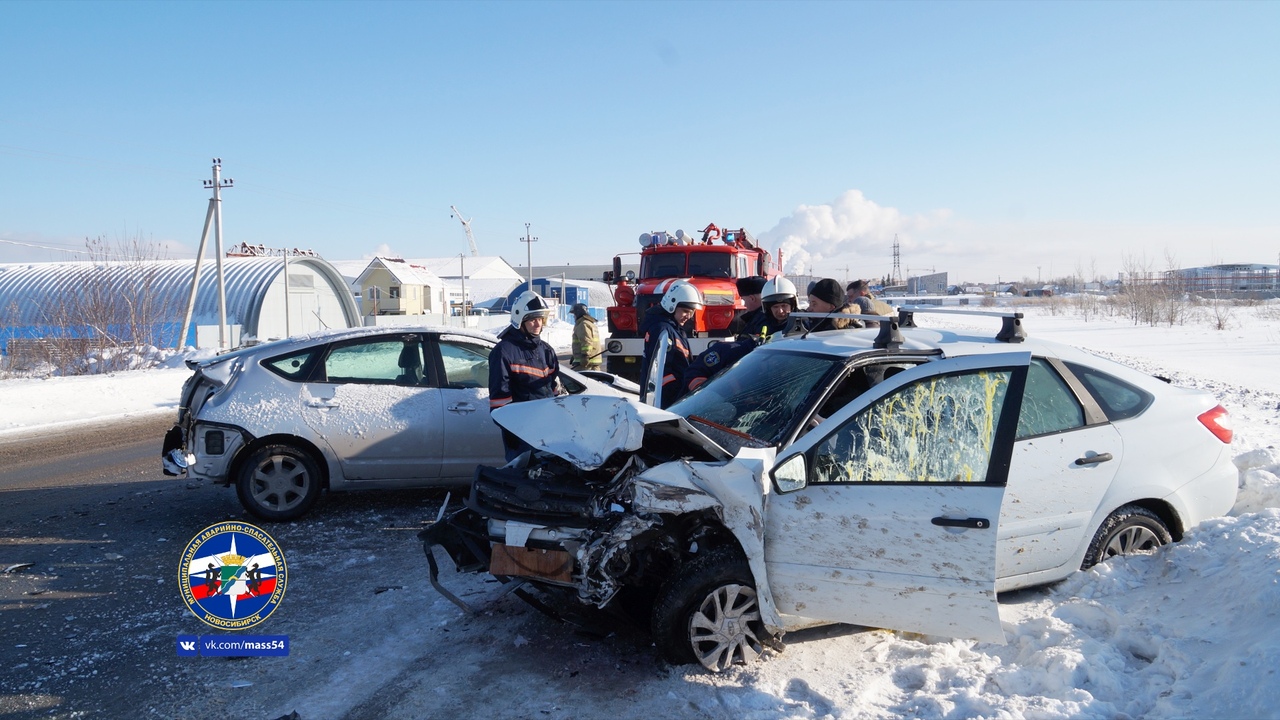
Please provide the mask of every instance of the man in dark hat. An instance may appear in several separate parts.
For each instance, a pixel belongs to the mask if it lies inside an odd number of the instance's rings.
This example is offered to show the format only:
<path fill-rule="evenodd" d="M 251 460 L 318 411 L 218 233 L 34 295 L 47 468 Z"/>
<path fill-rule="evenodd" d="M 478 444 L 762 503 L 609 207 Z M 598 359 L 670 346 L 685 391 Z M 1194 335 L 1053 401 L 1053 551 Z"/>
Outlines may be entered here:
<path fill-rule="evenodd" d="M 766 324 L 767 320 L 761 307 L 761 293 L 767 281 L 766 277 L 758 276 L 751 276 L 737 279 L 735 283 L 737 288 L 738 295 L 742 298 L 745 309 L 734 321 L 730 328 L 734 335 L 758 337 Z"/>
<path fill-rule="evenodd" d="M 828 314 L 823 318 L 810 318 L 807 323 L 809 332 L 815 332 L 852 327 L 860 328 L 864 325 L 857 319 L 839 317 L 843 315 L 858 314 L 848 305 L 845 291 L 837 280 L 830 278 L 823 278 L 813 284 L 809 291 L 808 312 Z"/>

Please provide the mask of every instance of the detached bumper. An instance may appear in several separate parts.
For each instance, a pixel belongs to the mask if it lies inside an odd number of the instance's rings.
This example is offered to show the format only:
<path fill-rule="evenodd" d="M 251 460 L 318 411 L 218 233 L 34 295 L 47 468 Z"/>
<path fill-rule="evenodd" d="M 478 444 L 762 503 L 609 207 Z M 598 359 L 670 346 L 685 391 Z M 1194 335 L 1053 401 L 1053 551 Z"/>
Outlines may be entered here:
<path fill-rule="evenodd" d="M 164 474 L 168 476 L 178 476 L 183 475 L 194 460 L 192 456 L 184 452 L 184 434 L 180 425 L 175 425 L 166 433 L 161 454 L 161 461 Z"/>
<path fill-rule="evenodd" d="M 487 572 L 490 564 L 490 544 L 487 537 L 485 521 L 472 510 L 462 509 L 438 520 L 418 534 L 423 546 L 429 567 L 429 581 L 436 590 L 468 614 L 474 614 L 475 610 L 439 583 L 439 570 L 434 551 L 436 547 L 441 547 L 453 562 L 457 571 L 470 573 Z"/>

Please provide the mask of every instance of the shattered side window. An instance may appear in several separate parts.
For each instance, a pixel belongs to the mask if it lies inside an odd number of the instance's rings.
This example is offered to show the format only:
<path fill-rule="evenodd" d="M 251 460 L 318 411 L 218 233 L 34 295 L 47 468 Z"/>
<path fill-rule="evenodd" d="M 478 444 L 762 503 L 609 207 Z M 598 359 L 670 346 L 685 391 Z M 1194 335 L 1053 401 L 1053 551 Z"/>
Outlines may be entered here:
<path fill-rule="evenodd" d="M 848 421 L 813 449 L 812 483 L 842 482 L 929 482 L 942 483 L 985 482 L 999 420 L 1011 377 L 1011 370 L 982 370 L 950 375 L 930 377 L 908 385 L 879 400 Z"/>
<path fill-rule="evenodd" d="M 749 354 L 686 397 L 671 406 L 670 410 L 694 422 L 748 436 L 771 445 L 806 412 L 805 402 L 840 359 L 827 356 L 757 350 Z"/>

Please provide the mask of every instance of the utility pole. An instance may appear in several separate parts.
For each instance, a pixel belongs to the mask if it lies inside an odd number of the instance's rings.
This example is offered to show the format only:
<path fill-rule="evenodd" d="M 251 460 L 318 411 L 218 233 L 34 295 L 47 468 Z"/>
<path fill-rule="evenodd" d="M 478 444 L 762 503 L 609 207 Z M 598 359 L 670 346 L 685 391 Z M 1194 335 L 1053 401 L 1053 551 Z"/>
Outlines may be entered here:
<path fill-rule="evenodd" d="M 226 305 L 221 224 L 220 189 L 233 187 L 233 179 L 220 179 L 221 158 L 213 158 L 212 180 L 203 180 L 204 188 L 214 190 L 209 202 L 206 218 L 197 253 L 190 295 L 182 327 L 177 342 L 177 349 L 184 347 L 190 327 L 200 279 L 201 264 L 208 239 L 210 224 L 215 227 L 217 280 L 219 307 L 219 346 L 221 350 L 227 349 Z"/>
<path fill-rule="evenodd" d="M 465 258 L 465 253 L 459 253 L 460 263 L 460 270 L 461 294 L 460 313 L 462 320 L 462 326 L 467 328 L 468 318 L 467 314 L 466 293 Z"/>
<path fill-rule="evenodd" d="M 531 248 L 533 242 L 537 242 L 539 238 L 529 236 L 531 223 L 525 222 L 526 234 L 524 238 L 520 238 L 520 241 L 527 244 L 528 279 L 528 290 L 532 291 L 533 287 L 532 283 L 533 279 L 533 273 L 531 259 Z"/>

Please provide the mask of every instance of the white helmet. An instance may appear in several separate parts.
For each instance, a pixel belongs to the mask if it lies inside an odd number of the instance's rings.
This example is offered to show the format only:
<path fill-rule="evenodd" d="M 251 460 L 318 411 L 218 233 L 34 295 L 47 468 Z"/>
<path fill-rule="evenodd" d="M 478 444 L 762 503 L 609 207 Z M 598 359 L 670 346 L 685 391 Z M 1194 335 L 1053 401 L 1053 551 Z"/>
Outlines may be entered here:
<path fill-rule="evenodd" d="M 660 302 L 662 308 L 669 313 L 674 313 L 676 309 L 682 307 L 695 310 L 703 308 L 702 299 L 697 288 L 685 281 L 680 280 L 671 284 L 664 294 Z"/>
<path fill-rule="evenodd" d="M 513 303 L 510 313 L 511 317 L 510 324 L 517 329 L 521 329 L 525 320 L 538 317 L 547 318 L 550 313 L 550 307 L 544 299 L 534 291 L 529 290 L 520 294 Z"/>
<path fill-rule="evenodd" d="M 794 311 L 797 306 L 797 293 L 795 285 L 789 280 L 781 276 L 776 276 L 767 282 L 761 292 L 761 305 L 767 307 L 778 302 L 789 302 Z"/>

